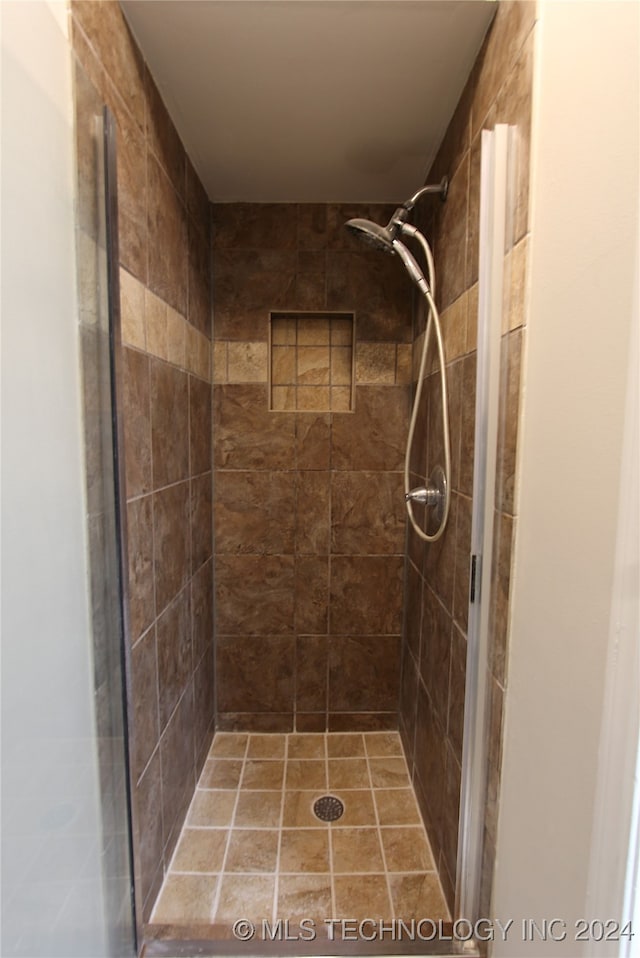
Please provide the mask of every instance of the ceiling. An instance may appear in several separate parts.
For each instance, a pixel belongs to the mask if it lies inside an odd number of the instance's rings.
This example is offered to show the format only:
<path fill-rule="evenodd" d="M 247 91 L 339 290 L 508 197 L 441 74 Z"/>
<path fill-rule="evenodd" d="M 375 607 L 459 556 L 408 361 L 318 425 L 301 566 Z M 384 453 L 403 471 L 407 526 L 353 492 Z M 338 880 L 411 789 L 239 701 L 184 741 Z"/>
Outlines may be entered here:
<path fill-rule="evenodd" d="M 424 181 L 495 10 L 494 0 L 120 0 L 121 6 L 188 153 L 212 201 L 291 202 L 398 202 L 415 191 Z"/>

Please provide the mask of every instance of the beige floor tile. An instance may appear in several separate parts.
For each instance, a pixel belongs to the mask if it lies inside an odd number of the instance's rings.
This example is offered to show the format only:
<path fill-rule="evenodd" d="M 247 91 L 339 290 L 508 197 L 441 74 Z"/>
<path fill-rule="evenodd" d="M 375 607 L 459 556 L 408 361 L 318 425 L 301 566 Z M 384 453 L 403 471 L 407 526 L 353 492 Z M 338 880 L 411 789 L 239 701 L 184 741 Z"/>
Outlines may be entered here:
<path fill-rule="evenodd" d="M 204 788 L 237 789 L 240 780 L 243 764 L 241 760 L 216 758 L 207 760 L 203 769 L 199 783 L 199 787 Z"/>
<path fill-rule="evenodd" d="M 281 873 L 307 873 L 328 872 L 330 868 L 328 828 L 324 827 L 316 829 L 283 829 L 281 835 L 280 858 L 280 864 L 279 868 Z"/>
<path fill-rule="evenodd" d="M 421 824 L 420 816 L 412 788 L 406 789 L 393 789 L 389 790 L 381 789 L 374 790 L 374 797 L 381 826 L 400 825 L 417 825 Z"/>
<path fill-rule="evenodd" d="M 282 788 L 285 765 L 283 761 L 254 759 L 246 761 L 241 784 L 241 789 L 265 790 L 278 789 Z"/>
<path fill-rule="evenodd" d="M 278 734 L 251 734 L 247 754 L 247 758 L 280 759 L 284 759 L 286 746 L 286 736 Z"/>
<path fill-rule="evenodd" d="M 336 789 L 342 788 L 347 789 L 353 788 L 357 789 L 368 788 L 370 784 L 367 762 L 365 759 L 356 758 L 352 759 L 330 759 L 328 763 L 329 769 L 329 789 Z"/>
<path fill-rule="evenodd" d="M 288 759 L 296 758 L 317 759 L 325 758 L 326 754 L 325 734 L 316 733 L 299 733 L 288 736 Z"/>
<path fill-rule="evenodd" d="M 323 823 L 316 817 L 313 811 L 313 805 L 317 798 L 324 794 L 324 791 L 300 790 L 290 790 L 285 792 L 283 819 L 283 827 L 309 827 L 314 828 L 323 827 Z"/>
<path fill-rule="evenodd" d="M 384 865 L 377 828 L 344 828 L 332 830 L 331 835 L 333 869 L 336 874 L 345 873 L 384 872 Z"/>
<path fill-rule="evenodd" d="M 394 905 L 395 917 L 407 920 L 413 918 L 419 919 L 424 918 L 450 920 L 450 916 L 445 902 L 437 875 L 433 872 L 425 875 L 389 875 L 389 881 Z"/>
<path fill-rule="evenodd" d="M 367 755 L 370 757 L 384 757 L 391 756 L 404 757 L 401 739 L 397 732 L 372 732 L 368 733 L 364 733 L 364 739 Z"/>
<path fill-rule="evenodd" d="M 246 747 L 249 736 L 243 733 L 233 733 L 217 732 L 214 738 L 209 755 L 212 757 L 245 758 Z"/>
<path fill-rule="evenodd" d="M 219 876 L 180 875 L 168 874 L 152 915 L 152 921 L 163 924 L 199 922 L 206 923 L 212 920 L 216 891 L 218 886 Z"/>
<path fill-rule="evenodd" d="M 360 920 L 367 918 L 388 920 L 393 916 L 392 907 L 388 894 L 386 877 L 382 875 L 360 874 L 361 875 L 338 876 L 334 877 L 333 882 L 335 899 L 336 917 L 343 918 L 354 918 Z"/>
<path fill-rule="evenodd" d="M 365 755 L 364 742 L 363 737 L 361 733 L 333 733 L 327 737 L 327 753 L 330 758 L 360 757 Z"/>
<path fill-rule="evenodd" d="M 409 872 L 418 871 L 423 872 L 434 871 L 434 864 L 430 848 L 422 827 L 396 827 L 394 828 L 381 828 L 380 832 L 388 871 L 393 872 Z"/>
<path fill-rule="evenodd" d="M 288 919 L 295 922 L 305 918 L 314 919 L 318 928 L 326 919 L 332 917 L 331 888 L 331 880 L 329 875 L 296 874 L 298 875 L 282 875 L 279 880 L 278 897 L 276 914 L 277 918 Z"/>
<path fill-rule="evenodd" d="M 235 875 L 224 874 L 221 879 L 220 894 L 215 917 L 216 922 L 232 922 L 240 918 L 245 918 L 251 921 L 256 922 L 265 919 L 271 920 L 272 915 L 275 887 L 275 876 Z"/>
<path fill-rule="evenodd" d="M 410 781 L 406 765 L 404 758 L 388 757 L 386 758 L 369 758 L 369 765 L 371 776 L 371 780 L 374 788 L 388 788 L 401 787 L 406 788 L 410 787 Z"/>
<path fill-rule="evenodd" d="M 370 789 L 340 791 L 337 797 L 344 803 L 344 812 L 341 818 L 331 824 L 331 828 L 338 828 L 360 826 L 375 826 L 377 822 L 373 799 L 373 794 Z"/>
<path fill-rule="evenodd" d="M 285 789 L 324 789 L 327 785 L 327 779 L 326 760 L 288 759 L 285 776 Z"/>
<path fill-rule="evenodd" d="M 219 829 L 185 828 L 182 833 L 171 866 L 171 872 L 221 872 L 223 864 L 228 834 L 228 829 Z"/>
<path fill-rule="evenodd" d="M 187 824 L 193 826 L 225 826 L 231 824 L 236 800 L 236 792 L 232 790 L 205 790 L 197 789 L 189 813 Z"/>
<path fill-rule="evenodd" d="M 282 801 L 282 791 L 262 791 L 240 790 L 234 821 L 234 827 L 257 827 L 268 828 L 279 827 Z"/>
<path fill-rule="evenodd" d="M 277 864 L 278 839 L 279 834 L 277 830 L 256 829 L 233 829 L 230 834 L 228 851 L 225 866 L 225 872 L 274 872 Z"/>

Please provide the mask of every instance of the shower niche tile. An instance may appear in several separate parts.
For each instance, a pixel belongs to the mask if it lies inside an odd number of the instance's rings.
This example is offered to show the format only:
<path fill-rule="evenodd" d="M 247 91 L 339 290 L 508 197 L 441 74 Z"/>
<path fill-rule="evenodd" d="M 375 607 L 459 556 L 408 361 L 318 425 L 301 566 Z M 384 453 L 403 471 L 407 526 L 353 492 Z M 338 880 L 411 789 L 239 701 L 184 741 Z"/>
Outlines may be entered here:
<path fill-rule="evenodd" d="M 269 407 L 271 411 L 322 412 L 352 412 L 354 408 L 354 313 L 316 312 L 272 312 L 270 316 L 269 357 Z"/>

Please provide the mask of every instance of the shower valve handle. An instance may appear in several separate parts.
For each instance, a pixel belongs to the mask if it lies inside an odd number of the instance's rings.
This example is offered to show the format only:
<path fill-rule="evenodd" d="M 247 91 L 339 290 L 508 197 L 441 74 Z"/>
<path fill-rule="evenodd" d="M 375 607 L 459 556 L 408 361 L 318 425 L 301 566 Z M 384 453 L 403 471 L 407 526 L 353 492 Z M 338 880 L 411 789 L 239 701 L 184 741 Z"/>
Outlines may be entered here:
<path fill-rule="evenodd" d="M 442 493 L 435 485 L 430 483 L 425 487 L 416 487 L 405 494 L 405 501 L 410 501 L 429 506 L 434 506 L 439 504 Z"/>

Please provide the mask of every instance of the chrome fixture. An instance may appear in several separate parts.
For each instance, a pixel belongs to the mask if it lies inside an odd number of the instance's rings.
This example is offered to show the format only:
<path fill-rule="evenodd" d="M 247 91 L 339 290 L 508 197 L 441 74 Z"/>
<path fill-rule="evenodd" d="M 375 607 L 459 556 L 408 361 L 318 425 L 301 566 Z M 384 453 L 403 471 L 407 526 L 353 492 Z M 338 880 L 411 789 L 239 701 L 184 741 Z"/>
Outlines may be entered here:
<path fill-rule="evenodd" d="M 450 479 L 451 467 L 447 388 L 444 350 L 438 312 L 434 301 L 435 291 L 435 271 L 431 249 L 422 233 L 407 220 L 417 201 L 426 194 L 436 194 L 445 202 L 448 191 L 448 178 L 444 177 L 438 185 L 425 185 L 395 211 L 386 227 L 362 218 L 351 219 L 345 225 L 348 230 L 373 248 L 399 256 L 413 282 L 417 285 L 427 302 L 428 314 L 417 384 L 411 417 L 405 457 L 404 476 L 405 501 L 410 522 L 421 539 L 428 542 L 436 541 L 443 534 L 448 517 L 450 502 Z M 442 425 L 445 465 L 434 467 L 427 486 L 409 490 L 410 461 L 414 435 L 426 366 L 426 360 L 432 330 L 435 330 L 438 351 L 442 402 Z M 432 535 L 422 530 L 412 512 L 414 502 L 431 508 L 438 527 Z M 398 235 L 416 240 L 422 248 L 427 264 L 428 282 L 414 256 Z"/>

